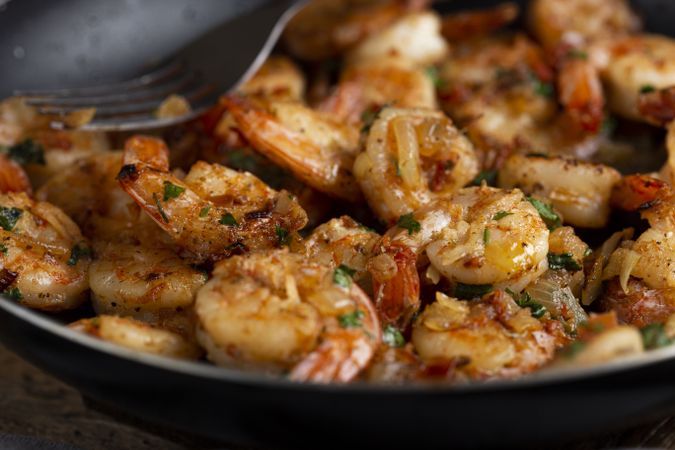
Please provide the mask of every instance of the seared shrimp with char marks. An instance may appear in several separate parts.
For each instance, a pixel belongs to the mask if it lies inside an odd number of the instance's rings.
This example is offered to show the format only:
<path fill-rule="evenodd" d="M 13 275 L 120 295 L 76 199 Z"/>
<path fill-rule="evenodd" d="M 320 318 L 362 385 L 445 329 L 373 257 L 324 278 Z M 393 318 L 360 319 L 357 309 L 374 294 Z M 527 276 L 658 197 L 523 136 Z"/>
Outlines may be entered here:
<path fill-rule="evenodd" d="M 354 173 L 371 208 L 382 221 L 392 224 L 401 216 L 415 210 L 437 198 L 456 191 L 472 180 L 479 173 L 479 163 L 471 142 L 454 127 L 453 123 L 441 112 L 416 109 L 387 108 L 380 113 L 369 134 L 365 151 L 358 156 L 354 165 Z"/>
<path fill-rule="evenodd" d="M 326 266 L 310 262 L 302 256 L 283 250 L 276 250 L 234 257 L 219 262 L 214 271 L 214 277 L 199 291 L 195 307 L 199 322 L 198 338 L 207 351 L 210 359 L 219 364 L 240 364 L 245 366 L 262 367 L 274 371 L 290 371 L 289 378 L 300 381 L 329 382 L 350 382 L 368 365 L 381 339 L 378 319 L 369 299 L 351 279 L 349 274 Z"/>
<path fill-rule="evenodd" d="M 179 246 L 201 259 L 218 259 L 241 251 L 277 247 L 286 244 L 294 233 L 306 224 L 307 216 L 291 195 L 284 191 L 276 192 L 249 173 L 240 173 L 218 165 L 211 165 L 201 162 L 196 163 L 183 181 L 169 173 L 168 151 L 163 142 L 155 138 L 135 136 L 125 143 L 124 164 L 118 177 L 122 187 Z"/>
<path fill-rule="evenodd" d="M 76 308 L 86 300 L 89 286 L 87 275 L 91 254 L 91 250 L 76 224 L 60 209 L 46 202 L 38 202 L 31 199 L 24 193 L 9 193 L 0 195 L 0 289 L 7 296 L 31 308 L 49 311 L 58 311 Z"/>

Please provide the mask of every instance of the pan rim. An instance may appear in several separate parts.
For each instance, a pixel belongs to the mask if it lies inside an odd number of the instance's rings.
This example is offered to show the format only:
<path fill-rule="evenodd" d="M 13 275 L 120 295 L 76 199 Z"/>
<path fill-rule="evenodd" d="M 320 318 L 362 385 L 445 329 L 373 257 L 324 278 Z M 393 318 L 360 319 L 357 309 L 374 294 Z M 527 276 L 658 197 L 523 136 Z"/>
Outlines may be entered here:
<path fill-rule="evenodd" d="M 548 369 L 518 378 L 461 384 L 426 383 L 396 384 L 373 383 L 329 384 L 297 382 L 281 377 L 234 368 L 220 367 L 202 362 L 186 361 L 141 352 L 110 343 L 70 328 L 55 320 L 24 307 L 0 295 L 0 308 L 15 318 L 72 343 L 115 357 L 159 369 L 214 381 L 279 389 L 310 391 L 329 393 L 352 394 L 365 393 L 382 395 L 457 394 L 520 390 L 572 383 L 615 374 L 654 365 L 675 358 L 675 345 L 631 356 L 592 366 Z"/>

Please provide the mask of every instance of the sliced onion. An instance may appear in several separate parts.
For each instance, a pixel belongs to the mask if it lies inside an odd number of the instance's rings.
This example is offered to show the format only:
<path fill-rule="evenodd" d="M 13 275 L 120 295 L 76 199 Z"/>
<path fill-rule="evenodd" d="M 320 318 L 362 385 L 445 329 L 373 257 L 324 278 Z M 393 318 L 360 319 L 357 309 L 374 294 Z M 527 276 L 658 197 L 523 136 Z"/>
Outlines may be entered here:
<path fill-rule="evenodd" d="M 640 254 L 632 250 L 625 250 L 624 256 L 621 267 L 619 278 L 620 284 L 624 292 L 624 293 L 628 294 L 628 281 L 632 271 L 636 265 L 640 258 Z"/>
<path fill-rule="evenodd" d="M 554 317 L 563 317 L 567 322 L 571 329 L 574 330 L 581 323 L 588 320 L 588 316 L 581 306 L 569 287 L 561 287 L 555 281 L 544 278 L 541 278 L 526 288 L 526 292 L 531 296 L 533 300 L 545 306 L 549 312 Z"/>
<path fill-rule="evenodd" d="M 393 119 L 392 124 L 398 150 L 398 161 L 401 177 L 405 185 L 411 188 L 418 188 L 421 184 L 421 176 L 419 166 L 419 147 L 415 130 L 413 125 L 410 121 L 402 119 Z"/>
<path fill-rule="evenodd" d="M 633 228 L 628 228 L 621 231 L 614 233 L 610 238 L 605 241 L 599 250 L 597 250 L 597 255 L 590 271 L 587 277 L 586 284 L 582 291 L 582 304 L 587 306 L 591 304 L 600 294 L 602 286 L 602 276 L 604 267 L 606 266 L 612 253 L 619 245 L 622 240 L 631 238 L 633 234 Z"/>

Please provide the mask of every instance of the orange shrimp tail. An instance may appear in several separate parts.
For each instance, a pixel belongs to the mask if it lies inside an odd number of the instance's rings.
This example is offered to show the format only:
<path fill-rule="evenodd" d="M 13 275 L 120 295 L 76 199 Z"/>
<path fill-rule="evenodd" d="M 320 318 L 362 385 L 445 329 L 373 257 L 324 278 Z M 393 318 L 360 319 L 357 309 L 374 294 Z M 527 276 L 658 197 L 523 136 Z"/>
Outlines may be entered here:
<path fill-rule="evenodd" d="M 576 58 L 577 59 L 569 59 L 562 63 L 558 76 L 558 83 L 559 99 L 565 111 L 575 124 L 585 131 L 595 133 L 599 132 L 604 116 L 604 109 L 605 101 L 601 82 L 597 69 L 588 61 Z"/>
<path fill-rule="evenodd" d="M 611 197 L 611 203 L 613 207 L 627 211 L 635 211 L 647 209 L 670 195 L 670 188 L 668 184 L 662 181 L 647 175 L 630 175 L 625 177 L 614 187 Z"/>
<path fill-rule="evenodd" d="M 376 306 L 380 319 L 384 323 L 393 323 L 404 329 L 420 306 L 420 282 L 416 264 L 417 256 L 411 249 L 400 243 L 385 243 L 382 247 L 382 253 L 389 255 L 396 264 L 396 273 L 390 278 L 385 280 L 373 273 L 373 288 Z"/>
<path fill-rule="evenodd" d="M 638 101 L 638 110 L 645 118 L 654 124 L 664 126 L 675 120 L 675 86 L 664 89 L 640 94 Z"/>
<path fill-rule="evenodd" d="M 29 179 L 23 168 L 17 163 L 11 160 L 4 155 L 0 155 L 0 192 L 4 194 L 8 192 L 23 192 L 29 195 L 32 195 L 32 187 Z"/>
<path fill-rule="evenodd" d="M 169 171 L 169 151 L 163 140 L 154 137 L 141 135 L 135 135 L 125 141 L 123 165 L 140 164 L 148 166 L 156 170 L 167 172 Z"/>

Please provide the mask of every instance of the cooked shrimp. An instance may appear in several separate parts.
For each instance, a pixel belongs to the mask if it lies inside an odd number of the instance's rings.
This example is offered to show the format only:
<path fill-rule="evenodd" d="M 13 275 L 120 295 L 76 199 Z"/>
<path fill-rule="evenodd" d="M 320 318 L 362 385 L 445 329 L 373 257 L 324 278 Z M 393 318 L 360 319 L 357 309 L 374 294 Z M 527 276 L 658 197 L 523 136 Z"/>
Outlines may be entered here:
<path fill-rule="evenodd" d="M 242 250 L 278 247 L 289 242 L 294 233 L 306 224 L 307 216 L 291 195 L 285 192 L 276 192 L 249 173 L 240 173 L 224 167 L 200 162 L 194 165 L 185 180 L 180 180 L 169 172 L 168 150 L 161 140 L 136 135 L 125 143 L 124 164 L 118 177 L 122 187 L 178 245 L 201 259 L 217 259 Z"/>
<path fill-rule="evenodd" d="M 0 289 L 8 296 L 31 308 L 49 311 L 58 311 L 75 308 L 86 300 L 88 287 L 87 272 L 91 251 L 76 224 L 58 208 L 46 202 L 38 202 L 31 199 L 24 193 L 9 193 L 0 195 L 0 234 L 2 241 L 0 248 Z"/>
<path fill-rule="evenodd" d="M 288 102 L 268 102 L 266 109 L 243 97 L 230 95 L 222 97 L 221 101 L 233 116 L 241 132 L 254 148 L 282 167 L 288 170 L 305 183 L 327 194 L 352 201 L 360 199 L 360 192 L 351 172 L 355 154 L 358 149 L 359 134 L 356 127 L 341 124 L 298 103 Z"/>
<path fill-rule="evenodd" d="M 182 359 L 197 359 L 203 352 L 193 343 L 188 341 L 180 335 L 164 329 L 157 328 L 131 318 L 119 317 L 108 315 L 103 315 L 90 319 L 82 319 L 70 324 L 69 327 L 115 344 L 141 352 Z"/>
<path fill-rule="evenodd" d="M 304 98 L 305 88 L 306 82 L 303 74 L 299 67 L 288 57 L 280 56 L 270 56 L 251 79 L 247 80 L 239 89 L 243 94 L 259 96 L 267 98 L 273 98 L 281 100 L 300 101 Z"/>
<path fill-rule="evenodd" d="M 635 278 L 629 278 L 625 286 L 625 291 L 619 279 L 615 277 L 607 282 L 603 294 L 598 301 L 600 310 L 605 311 L 615 311 L 620 322 L 633 325 L 639 327 L 643 327 L 653 323 L 665 323 L 675 312 L 675 287 L 661 288 L 651 288 L 642 281 Z"/>
<path fill-rule="evenodd" d="M 32 186 L 27 174 L 21 166 L 4 155 L 0 154 L 0 193 L 15 192 L 24 192 L 31 196 L 32 193 Z"/>
<path fill-rule="evenodd" d="M 464 11 L 448 15 L 442 18 L 442 34 L 449 42 L 459 42 L 486 36 L 513 22 L 517 17 L 519 13 L 519 8 L 517 4 L 508 2 L 500 4 L 492 8 L 474 11 Z"/>
<path fill-rule="evenodd" d="M 575 56 L 571 51 L 559 63 L 560 67 L 557 76 L 558 98 L 564 109 L 574 123 L 584 130 L 594 133 L 599 131 L 605 116 L 604 110 L 605 100 L 599 73 L 595 66 L 589 60 Z"/>
<path fill-rule="evenodd" d="M 369 260 L 374 252 L 380 237 L 377 233 L 360 224 L 347 216 L 333 219 L 319 226 L 302 242 L 304 255 L 310 260 L 334 268 L 341 266 L 347 267 L 349 271 L 354 271 L 352 278 L 359 283 L 368 275 L 367 265 Z"/>
<path fill-rule="evenodd" d="M 529 26 L 536 38 L 549 50 L 556 48 L 561 42 L 568 42 L 583 46 L 600 39 L 633 33 L 639 30 L 641 26 L 639 18 L 631 9 L 628 0 L 535 0 L 530 3 L 528 10 L 528 20 Z"/>
<path fill-rule="evenodd" d="M 603 165 L 584 162 L 566 158 L 516 155 L 511 155 L 499 172 L 498 185 L 504 188 L 519 188 L 528 194 L 532 194 L 550 199 L 554 207 L 561 212 L 566 223 L 587 228 L 602 228 L 607 224 L 610 212 L 609 201 L 613 186 L 620 180 L 621 176 L 615 169 Z"/>
<path fill-rule="evenodd" d="M 50 128 L 48 117 L 38 114 L 36 110 L 25 103 L 23 99 L 15 97 L 0 102 L 0 146 L 10 146 L 10 154 L 25 167 L 34 187 L 38 188 L 52 176 L 66 169 L 78 159 L 91 154 L 103 152 L 109 149 L 109 143 L 105 133 L 85 132 L 74 130 L 55 130 Z"/>
<path fill-rule="evenodd" d="M 210 359 L 219 364 L 239 364 L 262 367 L 275 371 L 288 370 L 292 379 L 300 381 L 328 382 L 332 381 L 347 382 L 352 380 L 366 367 L 381 339 L 378 320 L 369 299 L 348 275 L 308 261 L 302 256 L 281 250 L 232 257 L 218 263 L 214 271 L 214 277 L 199 291 L 195 306 L 200 326 L 198 336 Z"/>
<path fill-rule="evenodd" d="M 675 40 L 666 36 L 644 34 L 604 40 L 594 44 L 590 54 L 591 60 L 598 67 L 607 92 L 609 109 L 624 117 L 635 120 L 644 120 L 638 109 L 640 93 L 646 91 L 662 89 L 675 85 Z"/>
<path fill-rule="evenodd" d="M 547 261 L 549 230 L 537 211 L 525 198 L 522 192 L 516 189 L 510 191 L 486 187 L 464 188 L 452 196 L 450 202 L 462 211 L 459 220 L 443 229 L 426 248 L 426 253 L 433 267 L 451 282 L 472 285 L 489 285 L 500 289 L 508 287 L 517 293 L 542 274 L 548 267 Z"/>
<path fill-rule="evenodd" d="M 372 34 L 387 27 L 406 13 L 423 9 L 428 2 L 423 0 L 319 0 L 310 3 L 300 11 L 296 15 L 287 26 L 283 36 L 285 44 L 293 55 L 303 59 L 315 61 L 322 60 L 337 56 Z"/>
<path fill-rule="evenodd" d="M 436 198 L 456 191 L 472 180 L 479 172 L 478 160 L 470 141 L 454 127 L 453 123 L 440 112 L 412 109 L 387 108 L 380 113 L 378 118 L 373 124 L 367 140 L 366 150 L 357 157 L 354 166 L 354 173 L 371 208 L 379 218 L 389 224 L 393 223 L 401 216 L 415 210 Z"/>
<path fill-rule="evenodd" d="M 554 355 L 556 348 L 567 341 L 559 322 L 551 320 L 539 320 L 532 317 L 529 309 L 517 306 L 513 299 L 502 291 L 497 291 L 481 301 L 467 302 L 451 298 L 441 293 L 437 293 L 435 302 L 426 307 L 413 326 L 412 340 L 421 358 L 425 361 L 446 360 L 462 357 L 468 359 L 468 363 L 459 369 L 473 378 L 510 377 L 531 372 L 547 363 Z"/>
<path fill-rule="evenodd" d="M 399 19 L 388 27 L 372 34 L 347 53 L 346 58 L 348 64 L 375 60 L 394 56 L 402 58 L 413 63 L 418 66 L 425 66 L 437 63 L 444 57 L 448 50 L 447 44 L 440 33 L 441 23 L 439 16 L 430 10 L 418 13 L 409 14 Z"/>
<path fill-rule="evenodd" d="M 675 120 L 675 86 L 671 86 L 663 89 L 645 90 L 647 92 L 641 92 L 638 98 L 638 109 L 644 118 L 652 123 L 661 126 L 665 126 L 671 123 Z"/>
<path fill-rule="evenodd" d="M 436 91 L 433 80 L 423 69 L 413 66 L 409 61 L 396 57 L 361 62 L 348 67 L 342 72 L 340 81 L 335 91 L 318 105 L 318 109 L 342 121 L 358 125 L 366 130 L 370 125 L 366 119 L 387 105 L 402 108 L 422 108 L 437 109 Z"/>
<path fill-rule="evenodd" d="M 99 314 L 111 314 L 130 317 L 189 336 L 193 334 L 193 326 L 191 309 L 197 291 L 206 281 L 208 275 L 192 266 L 169 249 L 116 243 L 96 246 L 96 257 L 89 269 L 89 279 L 92 295 L 91 300 L 95 311 Z"/>

